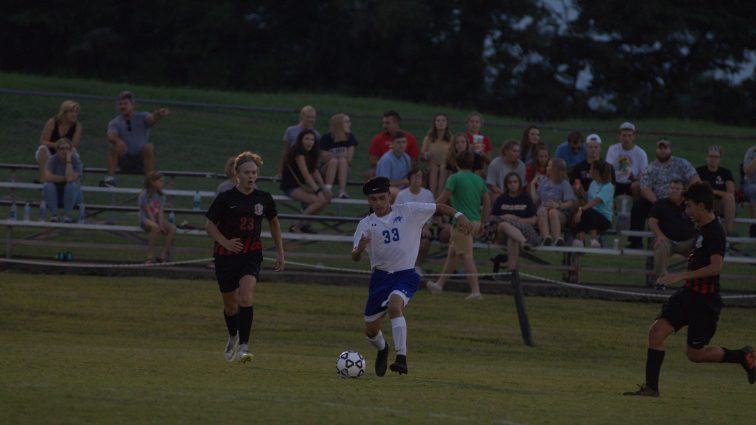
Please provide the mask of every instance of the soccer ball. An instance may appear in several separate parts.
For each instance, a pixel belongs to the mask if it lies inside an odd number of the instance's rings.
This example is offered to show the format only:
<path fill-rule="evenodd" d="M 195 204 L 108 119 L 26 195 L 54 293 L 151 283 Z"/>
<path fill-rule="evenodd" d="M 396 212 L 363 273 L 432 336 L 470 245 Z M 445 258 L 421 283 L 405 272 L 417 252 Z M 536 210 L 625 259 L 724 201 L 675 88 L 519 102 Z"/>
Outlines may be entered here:
<path fill-rule="evenodd" d="M 362 355 L 355 351 L 348 350 L 341 353 L 337 359 L 336 366 L 337 373 L 343 378 L 357 378 L 365 374 L 366 361 Z"/>

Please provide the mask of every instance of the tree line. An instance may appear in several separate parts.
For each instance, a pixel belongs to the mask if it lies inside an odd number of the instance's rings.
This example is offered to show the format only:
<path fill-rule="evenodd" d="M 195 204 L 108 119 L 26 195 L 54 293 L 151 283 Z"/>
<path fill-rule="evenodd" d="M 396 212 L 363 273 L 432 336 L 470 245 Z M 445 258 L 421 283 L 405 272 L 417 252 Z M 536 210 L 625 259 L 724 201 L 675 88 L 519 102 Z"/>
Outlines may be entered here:
<path fill-rule="evenodd" d="M 243 1 L 239 0 L 131 1 L 104 0 L 96 2 L 9 2 L 0 16 L 0 70 L 155 84 L 253 91 L 332 91 L 350 95 L 389 97 L 477 109 L 537 120 L 549 120 L 591 115 L 632 117 L 671 116 L 707 119 L 734 124 L 756 124 L 756 77 L 741 72 L 743 63 L 756 61 L 756 26 L 751 22 L 756 13 L 756 2 L 728 0 L 717 1 L 651 0 L 639 3 L 616 0 L 412 0 Z"/>

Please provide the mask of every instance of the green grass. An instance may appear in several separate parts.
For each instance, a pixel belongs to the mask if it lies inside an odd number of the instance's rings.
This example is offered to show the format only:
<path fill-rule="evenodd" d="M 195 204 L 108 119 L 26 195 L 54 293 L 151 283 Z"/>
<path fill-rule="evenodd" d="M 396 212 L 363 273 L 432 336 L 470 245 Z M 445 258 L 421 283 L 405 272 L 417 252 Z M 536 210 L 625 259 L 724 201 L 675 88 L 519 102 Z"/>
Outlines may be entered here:
<path fill-rule="evenodd" d="M 250 365 L 228 364 L 221 359 L 225 332 L 216 285 L 213 281 L 25 275 L 3 271 L 0 275 L 0 338 L 3 342 L 0 360 L 0 416 L 3 424 L 154 423 L 230 423 L 234 422 L 339 424 L 400 422 L 412 424 L 501 423 L 533 424 L 752 423 L 756 415 L 751 407 L 756 387 L 749 386 L 739 365 L 692 365 L 683 356 L 685 335 L 672 336 L 662 375 L 662 399 L 630 399 L 619 395 L 643 380 L 646 328 L 660 307 L 653 304 L 538 298 L 526 299 L 536 345 L 528 348 L 521 343 L 512 297 L 489 295 L 479 304 L 464 303 L 461 294 L 447 293 L 435 297 L 420 291 L 406 310 L 409 327 L 410 375 L 378 378 L 371 372 L 374 352 L 362 335 L 362 309 L 368 279 L 352 287 L 261 282 L 255 295 L 255 320 L 252 345 L 256 357 Z M 752 310 L 729 308 L 724 311 L 714 343 L 732 347 L 756 342 L 756 318 Z M 337 378 L 334 366 L 337 353 L 351 347 L 368 356 L 370 374 L 354 381 Z"/>

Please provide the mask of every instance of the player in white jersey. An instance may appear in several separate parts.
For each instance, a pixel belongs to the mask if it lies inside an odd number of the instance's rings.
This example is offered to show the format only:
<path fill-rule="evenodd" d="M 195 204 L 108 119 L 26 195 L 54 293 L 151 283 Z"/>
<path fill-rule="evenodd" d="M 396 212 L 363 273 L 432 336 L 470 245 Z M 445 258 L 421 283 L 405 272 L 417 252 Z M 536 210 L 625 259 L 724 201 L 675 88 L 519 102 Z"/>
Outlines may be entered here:
<path fill-rule="evenodd" d="M 367 196 L 369 205 L 374 212 L 360 221 L 355 232 L 353 248 L 351 255 L 354 261 L 359 261 L 363 252 L 367 249 L 370 255 L 372 272 L 368 298 L 365 309 L 365 332 L 368 339 L 379 351 L 375 364 L 376 376 L 382 376 L 386 373 L 389 345 L 385 340 L 381 330 L 382 319 L 387 313 L 391 320 L 393 341 L 395 345 L 396 359 L 390 367 L 392 371 L 402 374 L 408 373 L 406 354 L 407 325 L 402 311 L 419 286 L 420 278 L 415 271 L 414 266 L 419 246 L 423 224 L 437 211 L 442 214 L 454 217 L 457 226 L 464 231 L 469 232 L 472 224 L 462 213 L 447 205 L 428 203 L 409 203 L 391 206 L 389 193 L 390 181 L 384 177 L 375 177 L 363 185 L 363 193 Z"/>

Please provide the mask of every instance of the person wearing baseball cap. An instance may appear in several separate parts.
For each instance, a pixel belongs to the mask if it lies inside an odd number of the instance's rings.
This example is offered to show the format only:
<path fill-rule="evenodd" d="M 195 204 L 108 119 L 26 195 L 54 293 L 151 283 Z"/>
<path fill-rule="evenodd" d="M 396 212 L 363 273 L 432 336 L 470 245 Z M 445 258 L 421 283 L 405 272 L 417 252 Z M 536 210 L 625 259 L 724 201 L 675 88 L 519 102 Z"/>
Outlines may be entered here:
<path fill-rule="evenodd" d="M 640 198 L 640 190 L 639 181 L 648 164 L 648 157 L 645 151 L 634 143 L 636 132 L 636 128 L 634 124 L 630 122 L 623 122 L 619 127 L 619 138 L 620 142 L 612 145 L 608 148 L 605 159 L 612 165 L 616 176 L 615 183 L 615 196 L 620 195 L 631 195 L 635 199 Z"/>
<path fill-rule="evenodd" d="M 593 180 L 591 176 L 591 169 L 592 165 L 596 160 L 601 159 L 601 148 L 602 140 L 598 134 L 592 133 L 587 136 L 585 140 L 586 152 L 586 159 L 573 167 L 569 174 L 569 179 L 572 185 L 576 195 L 580 199 L 584 199 L 585 194 Z M 611 182 L 615 184 L 615 177 L 614 168 L 610 167 Z"/>

